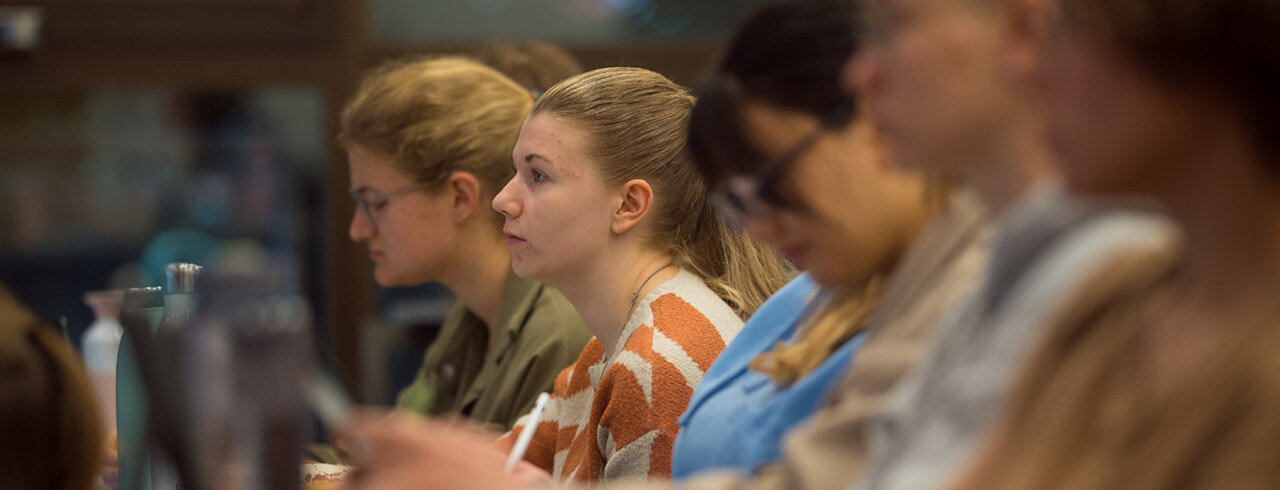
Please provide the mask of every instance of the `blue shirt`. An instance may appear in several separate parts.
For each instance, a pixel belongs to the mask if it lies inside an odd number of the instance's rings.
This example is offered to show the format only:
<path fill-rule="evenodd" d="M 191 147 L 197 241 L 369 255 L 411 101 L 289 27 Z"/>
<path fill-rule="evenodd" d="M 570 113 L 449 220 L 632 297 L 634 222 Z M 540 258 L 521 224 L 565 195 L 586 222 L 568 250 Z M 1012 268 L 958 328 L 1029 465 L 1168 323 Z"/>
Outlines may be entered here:
<path fill-rule="evenodd" d="M 680 419 L 681 428 L 673 448 L 673 478 L 679 480 L 699 471 L 710 469 L 735 469 L 744 475 L 750 475 L 756 468 L 780 459 L 782 436 L 792 427 L 817 410 L 849 365 L 854 352 L 863 341 L 864 335 L 860 334 L 844 344 L 813 371 L 790 386 L 780 388 L 768 376 L 752 370 L 747 366 L 758 355 L 772 350 L 778 342 L 790 341 L 805 320 L 820 287 L 805 272 L 776 292 L 748 319 L 740 333 L 722 352 L 695 390 L 687 410 Z"/>

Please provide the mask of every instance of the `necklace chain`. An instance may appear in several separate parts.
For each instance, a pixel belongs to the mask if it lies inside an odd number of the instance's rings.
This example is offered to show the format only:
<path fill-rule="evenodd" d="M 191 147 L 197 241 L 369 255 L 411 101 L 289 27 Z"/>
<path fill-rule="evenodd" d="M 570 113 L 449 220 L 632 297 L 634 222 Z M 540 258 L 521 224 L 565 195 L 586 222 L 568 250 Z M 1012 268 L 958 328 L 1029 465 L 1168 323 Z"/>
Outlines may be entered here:
<path fill-rule="evenodd" d="M 651 273 L 632 294 L 631 297 L 629 310 L 626 318 L 629 319 L 634 310 L 639 297 L 639 293 L 656 274 L 672 266 L 672 262 L 667 264 Z"/>

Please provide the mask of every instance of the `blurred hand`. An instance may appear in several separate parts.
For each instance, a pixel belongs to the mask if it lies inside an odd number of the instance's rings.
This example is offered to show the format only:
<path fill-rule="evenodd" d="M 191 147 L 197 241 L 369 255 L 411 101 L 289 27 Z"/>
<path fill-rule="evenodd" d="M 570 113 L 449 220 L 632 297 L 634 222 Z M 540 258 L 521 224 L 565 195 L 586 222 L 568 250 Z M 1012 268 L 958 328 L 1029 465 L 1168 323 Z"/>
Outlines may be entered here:
<path fill-rule="evenodd" d="M 527 461 L 521 460 L 513 470 L 510 476 L 522 482 L 525 487 L 546 487 L 554 484 L 551 474 L 539 467 Z"/>
<path fill-rule="evenodd" d="M 399 414 L 363 413 L 354 416 L 343 435 L 348 440 L 356 467 L 344 487 L 353 490 L 414 490 L 424 488 L 459 490 L 519 489 L 528 487 L 534 482 L 550 481 L 546 473 L 527 464 L 516 471 L 517 475 L 508 475 L 503 470 L 506 454 L 492 447 L 493 434 L 466 423 L 433 421 Z"/>
<path fill-rule="evenodd" d="M 109 488 L 113 490 L 119 490 L 118 455 L 117 430 L 110 430 L 104 442 L 102 463 L 100 467 L 99 473 L 103 483 Z"/>

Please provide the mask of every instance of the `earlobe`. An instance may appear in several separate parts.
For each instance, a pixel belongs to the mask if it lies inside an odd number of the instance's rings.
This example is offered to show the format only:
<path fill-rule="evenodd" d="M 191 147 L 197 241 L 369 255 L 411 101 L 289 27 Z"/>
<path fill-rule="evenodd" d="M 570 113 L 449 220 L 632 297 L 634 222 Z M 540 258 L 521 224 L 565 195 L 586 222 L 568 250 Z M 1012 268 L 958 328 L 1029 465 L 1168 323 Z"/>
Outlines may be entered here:
<path fill-rule="evenodd" d="M 480 185 L 476 177 L 468 172 L 456 171 L 449 177 L 448 186 L 453 195 L 453 211 L 459 222 L 465 221 L 468 216 L 474 212 L 480 201 Z"/>
<path fill-rule="evenodd" d="M 648 182 L 640 179 L 634 179 L 623 184 L 620 189 L 618 205 L 615 212 L 611 226 L 613 233 L 620 234 L 632 229 L 641 222 L 652 206 L 653 202 L 653 191 Z"/>
<path fill-rule="evenodd" d="M 1006 51 L 1006 62 L 1011 73 L 1024 81 L 1035 82 L 1039 70 L 1048 21 L 1049 7 L 1044 0 L 1014 0 L 1009 3 L 1007 14 L 1008 45 Z"/>

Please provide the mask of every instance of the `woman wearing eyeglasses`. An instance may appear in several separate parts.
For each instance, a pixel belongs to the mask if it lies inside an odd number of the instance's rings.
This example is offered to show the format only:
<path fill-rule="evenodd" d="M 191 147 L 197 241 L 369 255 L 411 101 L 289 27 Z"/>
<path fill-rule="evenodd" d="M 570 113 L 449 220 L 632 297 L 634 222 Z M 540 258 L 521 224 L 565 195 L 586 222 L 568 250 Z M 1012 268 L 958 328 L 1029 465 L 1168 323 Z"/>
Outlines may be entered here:
<path fill-rule="evenodd" d="M 509 429 L 530 408 L 538 394 L 550 390 L 556 374 L 575 359 L 590 336 L 574 308 L 556 290 L 513 274 L 502 230 L 502 217 L 489 206 L 491 199 L 512 175 L 510 152 L 534 99 L 529 92 L 493 69 L 463 58 L 449 57 L 386 65 L 369 74 L 342 113 L 339 139 L 348 153 L 352 194 L 358 207 L 349 227 L 350 238 L 367 245 L 376 281 L 383 287 L 410 286 L 438 280 L 458 298 L 429 349 L 416 380 L 398 396 L 397 408 L 421 414 L 461 414 L 479 423 Z"/>
<path fill-rule="evenodd" d="M 770 242 L 806 271 L 766 302 L 708 372 L 684 416 L 674 455 L 674 477 L 680 479 L 708 469 L 729 469 L 746 476 L 781 458 L 783 434 L 818 409 L 848 369 L 866 335 L 868 316 L 878 303 L 884 282 L 934 213 L 928 201 L 934 191 L 921 174 L 889 166 L 869 120 L 838 86 L 838 73 L 855 46 L 852 0 L 785 0 L 764 3 L 741 25 L 710 81 L 703 86 L 690 128 L 691 147 L 704 175 L 719 189 L 713 195 L 721 214 L 742 224 L 752 236 Z"/>

